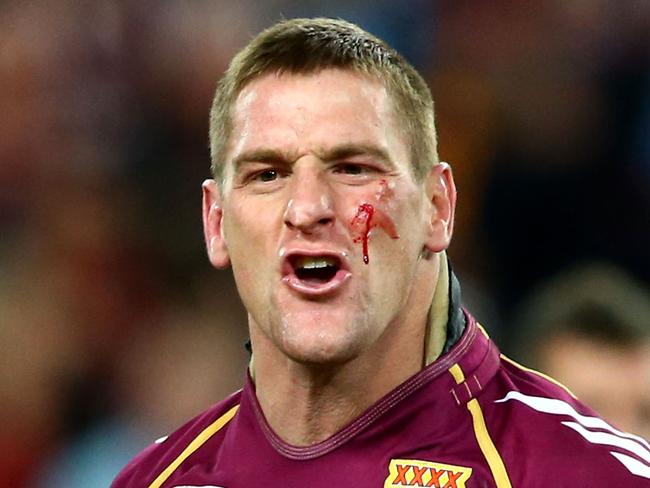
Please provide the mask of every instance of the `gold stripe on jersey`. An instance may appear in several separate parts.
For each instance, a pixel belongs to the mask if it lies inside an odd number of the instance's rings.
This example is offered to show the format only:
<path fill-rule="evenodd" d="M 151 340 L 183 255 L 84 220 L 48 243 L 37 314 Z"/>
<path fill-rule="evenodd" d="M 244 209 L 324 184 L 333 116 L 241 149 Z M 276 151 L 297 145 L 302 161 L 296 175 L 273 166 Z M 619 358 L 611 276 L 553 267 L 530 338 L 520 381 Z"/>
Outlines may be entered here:
<path fill-rule="evenodd" d="M 236 405 L 229 410 L 207 427 L 195 438 L 190 443 L 181 453 L 166 469 L 162 471 L 156 479 L 150 484 L 148 488 L 159 488 L 186 459 L 197 450 L 215 434 L 225 426 L 235 415 L 240 405 Z"/>
<path fill-rule="evenodd" d="M 560 382 L 549 376 L 541 372 L 524 366 L 508 357 L 503 354 L 500 354 L 501 359 L 522 370 L 536 375 L 541 377 L 561 388 L 565 391 L 572 397 L 575 399 L 577 399 L 576 395 L 567 387 Z M 489 335 L 488 334 L 481 324 L 477 323 L 478 328 L 480 329 L 485 336 L 489 339 Z"/>
<path fill-rule="evenodd" d="M 476 438 L 480 448 L 489 466 L 491 472 L 496 484 L 497 488 L 511 488 L 511 484 L 504 463 L 489 434 L 481 407 L 476 398 L 472 398 L 467 404 L 467 408 L 472 416 L 473 426 Z M 458 385 L 465 381 L 465 376 L 459 364 L 455 364 L 448 370 Z"/>
<path fill-rule="evenodd" d="M 569 395 L 575 399 L 577 399 L 576 395 L 567 387 L 560 382 L 549 376 L 543 373 L 533 369 L 524 366 L 515 361 L 508 357 L 503 354 L 500 354 L 501 359 L 524 371 L 531 373 L 540 377 L 552 383 L 566 391 Z"/>

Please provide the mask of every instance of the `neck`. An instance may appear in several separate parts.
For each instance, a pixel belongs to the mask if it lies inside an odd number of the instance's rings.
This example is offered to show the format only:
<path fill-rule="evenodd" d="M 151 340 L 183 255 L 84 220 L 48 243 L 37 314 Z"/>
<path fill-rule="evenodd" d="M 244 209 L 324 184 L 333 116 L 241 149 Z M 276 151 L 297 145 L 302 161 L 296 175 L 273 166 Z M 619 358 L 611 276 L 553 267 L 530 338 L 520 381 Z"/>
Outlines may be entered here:
<path fill-rule="evenodd" d="M 359 416 L 373 404 L 418 371 L 434 357 L 438 355 L 444 342 L 446 322 L 437 316 L 442 312 L 446 318 L 447 311 L 436 305 L 437 300 L 447 301 L 446 293 L 434 293 L 436 284 L 447 287 L 446 277 L 438 281 L 438 258 L 430 273 L 425 273 L 415 286 L 407 304 L 405 317 L 399 317 L 389 324 L 379 339 L 361 354 L 342 364 L 307 364 L 294 361 L 279 351 L 252 320 L 250 325 L 255 364 L 251 361 L 250 370 L 256 385 L 256 394 L 267 421 L 276 434 L 288 443 L 298 446 L 312 445 L 329 438 Z M 447 266 L 444 254 L 440 260 Z"/>

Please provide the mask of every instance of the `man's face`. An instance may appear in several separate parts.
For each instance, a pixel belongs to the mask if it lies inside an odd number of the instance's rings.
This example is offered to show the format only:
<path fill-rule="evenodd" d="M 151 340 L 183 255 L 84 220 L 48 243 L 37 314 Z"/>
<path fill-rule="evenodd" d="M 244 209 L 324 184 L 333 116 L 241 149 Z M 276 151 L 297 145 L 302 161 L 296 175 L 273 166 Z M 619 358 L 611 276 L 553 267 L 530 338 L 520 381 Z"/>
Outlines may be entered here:
<path fill-rule="evenodd" d="M 385 88 L 382 83 L 348 71 L 329 69 L 313 75 L 270 74 L 255 80 L 244 88 L 233 107 L 233 129 L 227 152 L 222 195 L 213 181 L 204 184 L 204 213 L 208 251 L 215 266 L 231 263 L 238 289 L 251 320 L 251 337 L 258 333 L 274 348 L 296 361 L 311 363 L 343 362 L 355 357 L 375 342 L 389 326 L 406 320 L 413 293 L 412 285 L 421 265 L 423 248 L 431 241 L 433 207 L 423 185 L 414 180 L 410 166 L 409 150 Z M 363 258 L 363 242 L 368 228 L 367 265 Z"/>

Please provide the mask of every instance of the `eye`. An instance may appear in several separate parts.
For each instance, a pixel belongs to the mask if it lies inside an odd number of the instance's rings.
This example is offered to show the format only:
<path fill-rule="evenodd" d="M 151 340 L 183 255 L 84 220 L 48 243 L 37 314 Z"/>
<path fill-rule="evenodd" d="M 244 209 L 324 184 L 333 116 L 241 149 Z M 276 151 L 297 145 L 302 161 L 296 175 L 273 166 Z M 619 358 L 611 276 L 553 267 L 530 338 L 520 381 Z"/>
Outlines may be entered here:
<path fill-rule="evenodd" d="M 350 163 L 343 163 L 335 166 L 335 172 L 337 173 L 349 175 L 359 175 L 364 174 L 368 172 L 368 168 L 358 164 Z"/>
<path fill-rule="evenodd" d="M 271 182 L 279 179 L 282 175 L 280 171 L 276 169 L 267 169 L 254 173 L 250 178 L 251 181 L 263 182 L 263 183 L 267 182 Z"/>

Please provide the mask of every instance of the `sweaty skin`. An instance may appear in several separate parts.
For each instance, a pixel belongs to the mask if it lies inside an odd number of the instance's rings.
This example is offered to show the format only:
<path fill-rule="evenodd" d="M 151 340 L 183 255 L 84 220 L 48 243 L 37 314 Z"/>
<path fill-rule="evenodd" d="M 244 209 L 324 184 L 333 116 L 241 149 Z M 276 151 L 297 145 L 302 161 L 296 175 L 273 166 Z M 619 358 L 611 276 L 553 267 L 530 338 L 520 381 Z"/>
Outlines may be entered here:
<path fill-rule="evenodd" d="M 350 225 L 355 236 L 353 240 L 355 243 L 362 242 L 363 260 L 365 264 L 369 264 L 369 256 L 368 245 L 370 230 L 374 227 L 378 227 L 385 231 L 392 239 L 400 238 L 397 233 L 395 224 L 388 214 L 380 207 L 386 207 L 387 202 L 393 195 L 392 189 L 388 186 L 387 181 L 382 179 L 380 182 L 380 188 L 374 197 L 377 202 L 377 208 L 369 203 L 365 202 L 361 203 L 358 207 L 355 215 L 351 221 Z"/>
<path fill-rule="evenodd" d="M 268 74 L 251 81 L 242 91 L 232 110 L 232 148 L 227 156 L 222 190 L 213 179 L 204 186 L 204 216 L 210 261 L 219 268 L 231 264 L 238 288 L 249 315 L 249 328 L 255 359 L 256 396 L 271 428 L 285 441 L 295 445 L 312 445 L 333 435 L 399 384 L 422 369 L 427 317 L 439 272 L 438 259 L 422 259 L 424 249 L 434 254 L 448 247 L 454 203 L 446 189 L 454 189 L 450 171 L 444 165 L 434 166 L 424 185 L 414 178 L 410 157 L 410 145 L 400 130 L 391 98 L 382 82 L 347 70 L 327 69 L 311 75 Z M 351 276 L 332 293 L 314 299 L 282 283 L 283 249 L 340 255 Z M 351 241 L 366 229 L 363 221 L 351 228 L 351 221 L 361 203 L 371 204 L 375 210 L 370 226 L 380 223 L 377 209 L 387 214 L 403 238 L 399 243 L 380 230 L 372 230 L 368 248 L 372 247 L 373 267 L 363 264 L 361 247 Z M 337 157 L 347 147 L 360 156 Z"/>

